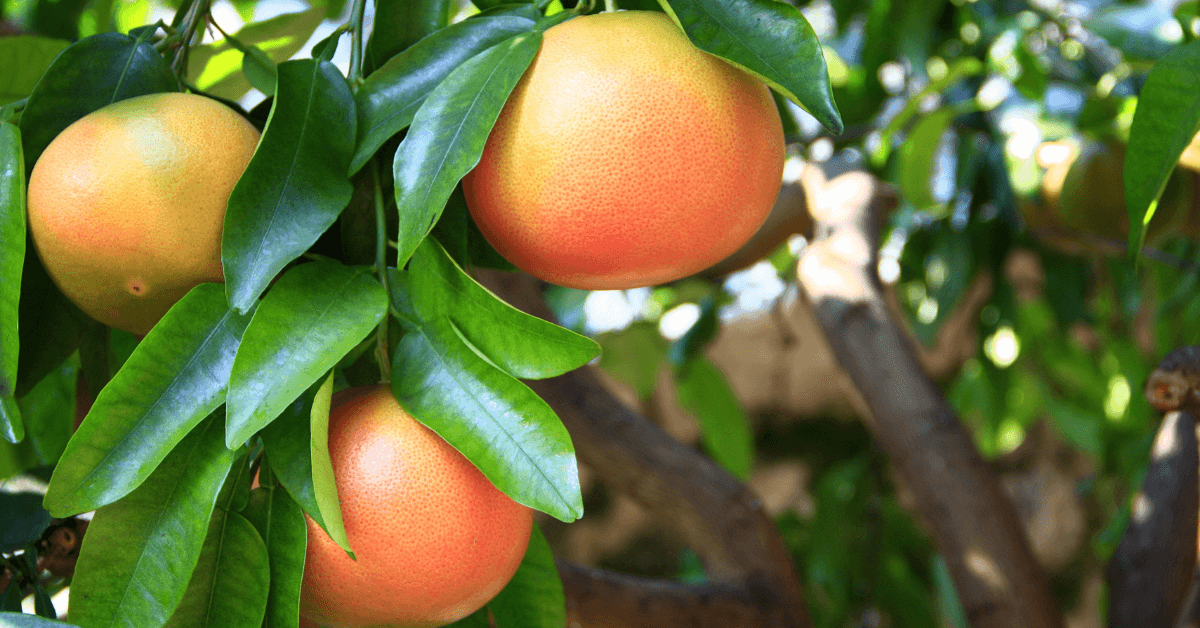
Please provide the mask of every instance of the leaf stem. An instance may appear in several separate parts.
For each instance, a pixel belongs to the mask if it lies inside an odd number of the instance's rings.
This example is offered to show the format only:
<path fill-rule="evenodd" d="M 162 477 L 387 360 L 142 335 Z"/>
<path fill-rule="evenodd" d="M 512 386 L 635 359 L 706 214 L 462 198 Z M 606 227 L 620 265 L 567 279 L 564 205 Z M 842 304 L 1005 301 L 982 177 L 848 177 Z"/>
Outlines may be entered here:
<path fill-rule="evenodd" d="M 364 51 L 363 28 L 365 9 L 365 0 L 354 0 L 349 26 L 352 34 L 351 59 L 349 70 L 349 79 L 352 86 L 357 86 L 362 80 L 362 68 Z"/>
<path fill-rule="evenodd" d="M 182 15 L 178 12 L 172 22 L 172 27 L 177 28 L 181 34 L 179 41 L 180 48 L 176 52 L 169 67 L 181 83 L 186 79 L 188 55 L 197 29 L 207 16 L 210 10 L 211 0 L 194 0 L 190 3 L 181 8 Z"/>
<path fill-rule="evenodd" d="M 388 248 L 386 215 L 378 164 L 373 157 L 370 162 L 372 171 L 374 194 L 374 203 L 376 223 L 376 264 L 381 284 L 386 294 L 389 305 L 393 302 L 390 283 L 388 277 L 386 260 Z M 377 334 L 377 356 L 381 377 L 381 383 L 389 383 L 391 379 L 391 372 L 388 337 L 389 317 L 385 316 L 380 323 Z"/>

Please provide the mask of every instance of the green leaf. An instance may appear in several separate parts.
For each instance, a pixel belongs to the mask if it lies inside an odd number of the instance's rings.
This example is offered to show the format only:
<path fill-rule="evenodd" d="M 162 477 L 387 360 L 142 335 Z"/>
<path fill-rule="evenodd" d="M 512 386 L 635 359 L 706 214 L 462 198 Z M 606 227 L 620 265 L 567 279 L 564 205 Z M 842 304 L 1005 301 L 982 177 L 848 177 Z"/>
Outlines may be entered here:
<path fill-rule="evenodd" d="M 243 442 L 278 416 L 315 381 L 330 369 L 373 330 L 387 312 L 387 297 L 382 288 L 366 271 L 328 262 L 315 262 L 298 266 L 285 273 L 263 300 L 246 330 L 229 377 L 227 443 L 232 448 Z"/>
<path fill-rule="evenodd" d="M 1156 63 L 1146 77 L 1133 118 L 1126 155 L 1124 176 L 1125 194 L 1130 227 L 1129 240 L 1131 256 L 1136 257 L 1141 250 L 1145 237 L 1145 226 L 1153 217 L 1156 203 L 1184 149 L 1200 129 L 1200 41 L 1176 47 Z"/>
<path fill-rule="evenodd" d="M 329 418 L 333 386 L 333 371 L 329 375 L 317 390 L 312 402 L 310 429 L 312 436 L 310 443 L 311 474 L 314 494 L 324 528 L 331 538 L 353 558 L 354 554 L 351 547 L 345 530 L 328 446 Z"/>
<path fill-rule="evenodd" d="M 265 543 L 269 561 L 269 591 L 263 628 L 296 628 L 305 555 L 307 544 L 307 526 L 302 510 L 283 487 L 271 488 L 260 487 L 252 491 L 244 515 L 254 526 Z"/>
<path fill-rule="evenodd" d="M 255 46 L 251 46 L 244 52 L 242 68 L 244 74 L 253 87 L 267 96 L 274 96 L 277 77 L 277 65 L 262 50 Z"/>
<path fill-rule="evenodd" d="M 597 339 L 601 347 L 600 366 L 614 377 L 632 387 L 642 399 L 649 399 L 655 388 L 658 372 L 667 357 L 668 344 L 659 331 L 657 324 L 649 321 L 638 321 L 623 330 L 601 334 Z"/>
<path fill-rule="evenodd" d="M 107 33 L 83 39 L 67 47 L 51 64 L 31 92 L 19 123 L 24 133 L 24 150 L 26 166 L 31 168 L 47 145 L 65 128 L 83 116 L 111 103 L 137 96 L 153 93 L 178 91 L 178 85 L 165 60 L 147 43 L 139 43 L 133 38 L 117 33 Z"/>
<path fill-rule="evenodd" d="M 680 404 L 698 419 L 706 448 L 715 461 L 743 480 L 749 477 L 752 470 L 754 457 L 753 438 L 745 411 L 730 387 L 723 373 L 706 357 L 697 356 L 676 370 L 676 388 Z"/>
<path fill-rule="evenodd" d="M 0 121 L 0 242 L 6 243 L 0 249 L 0 436 L 13 444 L 24 439 L 24 428 L 15 397 L 18 371 L 19 339 L 18 330 L 21 281 L 24 264 L 26 237 L 25 208 L 25 173 L 20 128 L 10 123 Z"/>
<path fill-rule="evenodd" d="M 473 613 L 445 627 L 446 628 L 490 628 L 491 624 L 486 606 Z"/>
<path fill-rule="evenodd" d="M 552 409 L 529 388 L 482 358 L 469 346 L 449 319 L 443 318 L 427 321 L 420 329 L 409 332 L 401 340 L 394 355 L 392 390 L 407 412 L 433 430 L 466 456 L 495 486 L 516 501 L 567 522 L 582 516 L 583 507 L 574 452 L 569 435 Z"/>
<path fill-rule="evenodd" d="M 33 596 L 34 598 L 34 606 L 36 615 L 46 618 L 53 619 L 57 619 L 57 614 L 52 601 L 48 594 L 40 584 L 35 584 Z"/>
<path fill-rule="evenodd" d="M 430 92 L 463 62 L 510 37 L 533 29 L 534 21 L 514 16 L 480 17 L 462 21 L 431 34 L 389 60 L 367 78 L 355 94 L 358 120 L 356 149 L 350 166 L 350 173 L 357 172 L 375 153 L 383 143 L 409 125 Z"/>
<path fill-rule="evenodd" d="M 91 510 L 119 499 L 143 482 L 178 442 L 225 400 L 226 385 L 242 335 L 251 317 L 229 311 L 220 284 L 203 284 L 191 290 L 154 326 L 106 388 L 100 394 L 58 463 L 47 492 L 46 503 L 49 510 L 60 518 Z"/>
<path fill-rule="evenodd" d="M 381 66 L 395 55 L 415 44 L 421 39 L 446 27 L 450 18 L 451 4 L 448 0 L 379 0 L 375 4 L 372 32 L 365 51 L 366 72 L 370 71 Z"/>
<path fill-rule="evenodd" d="M 69 45 L 68 41 L 32 35 L 17 35 L 0 38 L 0 67 L 6 68 L 5 73 L 0 79 L 0 103 L 8 103 L 28 96 L 40 77 L 59 53 Z"/>
<path fill-rule="evenodd" d="M 714 301 L 711 296 L 705 296 L 700 299 L 700 315 L 696 322 L 677 340 L 672 342 L 667 352 L 668 359 L 673 365 L 680 366 L 697 357 L 702 357 L 702 353 L 716 336 L 720 328 L 720 322 Z"/>
<path fill-rule="evenodd" d="M 399 216 L 397 267 L 402 267 L 425 236 L 429 233 L 458 182 L 478 163 L 490 132 L 508 96 L 540 48 L 541 32 L 532 32 L 513 37 L 478 54 L 455 69 L 429 95 L 416 113 L 409 131 L 397 150 L 393 164 L 395 195 Z"/>
<path fill-rule="evenodd" d="M 499 254 L 485 237 L 471 218 L 461 184 L 455 188 L 431 234 L 447 249 L 452 259 L 461 266 L 479 268 L 488 268 L 506 271 L 518 271 L 517 267 Z"/>
<path fill-rule="evenodd" d="M 494 364 L 513 376 L 522 379 L 539 379 L 556 376 L 579 367 L 599 355 L 599 346 L 588 338 L 518 310 L 497 297 L 464 272 L 437 242 L 427 238 L 414 253 L 408 273 L 414 307 L 421 318 L 429 321 L 447 315 L 468 341 Z"/>
<path fill-rule="evenodd" d="M 170 628 L 259 628 L 262 624 L 267 603 L 270 574 L 267 547 L 255 527 L 240 514 L 218 507 L 213 513 L 199 558 L 183 598 L 166 626 Z"/>
<path fill-rule="evenodd" d="M 899 183 L 907 200 L 920 210 L 930 210 L 945 203 L 934 197 L 934 176 L 936 165 L 936 157 L 943 135 L 959 112 L 955 108 L 947 107 L 933 112 L 923 118 L 916 123 L 901 147 L 898 155 Z"/>
<path fill-rule="evenodd" d="M 121 500 L 97 510 L 85 536 L 71 589 L 70 618 L 84 626 L 122 626 L 130 628 L 153 628 L 164 625 L 182 599 L 191 574 L 198 561 L 218 494 L 237 455 L 224 447 L 222 416 L 216 412 L 183 440 L 141 486 Z"/>
<path fill-rule="evenodd" d="M 1081 449 L 1090 453 L 1098 458 L 1103 457 L 1103 447 L 1102 430 L 1105 418 L 1100 414 L 1080 407 L 1072 403 L 1058 399 L 1048 394 L 1044 399 L 1047 411 L 1055 424 L 1064 436 Z"/>
<path fill-rule="evenodd" d="M 26 426 L 26 439 L 20 447 L 28 446 L 38 464 L 30 466 L 53 465 L 58 461 L 74 431 L 74 421 L 76 417 L 76 389 L 80 371 L 77 359 L 70 358 L 45 377 L 31 390 L 18 399 L 17 403 Z"/>
<path fill-rule="evenodd" d="M 0 529 L 0 552 L 10 553 L 37 541 L 51 521 L 50 514 L 41 507 L 41 494 L 32 492 L 0 492 L 0 512 L 4 512 L 3 525 Z"/>
<path fill-rule="evenodd" d="M 833 99 L 825 60 L 820 43 L 813 29 L 797 8 L 789 4 L 772 0 L 659 0 L 659 4 L 683 29 L 696 46 L 756 75 L 771 87 L 809 112 L 831 133 L 838 134 L 843 131 L 841 116 Z"/>
<path fill-rule="evenodd" d="M 300 256 L 333 224 L 354 193 L 346 171 L 354 143 L 355 123 L 353 97 L 344 78 L 333 64 L 307 59 L 280 63 L 274 104 L 257 150 L 230 196 L 222 240 L 222 259 L 230 305 L 245 313 L 285 265 Z"/>
<path fill-rule="evenodd" d="M 304 11 L 285 14 L 246 25 L 231 36 L 244 47 L 253 46 L 262 51 L 271 62 L 280 63 L 287 61 L 305 45 L 325 17 L 323 8 L 315 7 Z M 194 47 L 188 57 L 188 76 L 196 77 L 194 82 L 198 88 L 210 94 L 233 100 L 239 99 L 251 90 L 251 85 L 243 71 L 243 53 L 229 39 Z"/>
<path fill-rule="evenodd" d="M 80 628 L 74 624 L 72 624 L 27 614 L 8 612 L 0 612 L 0 628 Z"/>
<path fill-rule="evenodd" d="M 304 511 L 324 529 L 325 525 L 317 500 L 313 482 L 313 467 L 311 453 L 311 424 L 313 420 L 313 403 L 318 390 L 330 379 L 324 378 L 311 386 L 276 419 L 263 429 L 262 438 L 267 454 L 270 458 L 272 470 L 280 484 L 290 493 Z"/>
<path fill-rule="evenodd" d="M 532 527 L 530 541 L 524 557 L 516 573 L 505 587 L 487 606 L 498 627 L 545 628 L 560 628 L 566 625 L 565 597 L 561 580 L 556 567 L 551 549 L 537 524 Z"/>
<path fill-rule="evenodd" d="M 78 347 L 88 328 L 98 324 L 84 314 L 59 291 L 36 255 L 26 255 L 22 274 L 19 310 L 19 340 L 20 350 L 16 388 L 16 397 L 21 398 L 45 377 L 59 367 Z M 34 250 L 27 233 L 26 251 Z"/>
<path fill-rule="evenodd" d="M 23 593 L 17 580 L 13 579 L 5 590 L 3 596 L 0 596 L 0 612 L 9 611 L 20 613 L 22 609 L 22 605 Z"/>

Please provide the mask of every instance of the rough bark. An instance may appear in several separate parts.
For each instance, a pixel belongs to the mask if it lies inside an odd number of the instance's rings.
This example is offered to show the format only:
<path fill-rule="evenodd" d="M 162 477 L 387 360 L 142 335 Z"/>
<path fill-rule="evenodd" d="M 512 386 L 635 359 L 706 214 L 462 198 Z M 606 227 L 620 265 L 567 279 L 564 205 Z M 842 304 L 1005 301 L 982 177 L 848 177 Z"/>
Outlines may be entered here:
<path fill-rule="evenodd" d="M 713 586 L 691 587 L 662 582 L 651 585 L 645 581 L 589 570 L 568 568 L 567 599 L 580 628 L 651 626 L 744 627 L 797 627 L 810 625 L 800 582 L 788 552 L 757 497 L 746 486 L 702 454 L 670 437 L 654 424 L 621 404 L 602 384 L 590 366 L 553 378 L 527 384 L 552 406 L 570 432 L 578 454 L 610 488 L 627 494 L 676 529 L 704 562 Z M 524 274 L 478 271 L 479 280 L 514 306 L 547 319 L 552 319 L 535 280 Z M 662 621 L 647 623 L 642 614 L 650 590 L 665 596 L 652 615 Z"/>
<path fill-rule="evenodd" d="M 817 240 L 804 251 L 797 266 L 802 295 L 812 304 L 836 357 L 871 408 L 870 428 L 907 486 L 912 490 L 917 506 L 949 568 L 968 619 L 974 628 L 1052 628 L 1062 626 L 1062 618 L 1052 599 L 1046 575 L 1035 560 L 1014 509 L 996 477 L 974 447 L 970 436 L 916 360 L 916 351 L 900 325 L 893 320 L 882 297 L 876 270 L 879 215 L 889 197 L 874 178 L 864 173 L 850 173 L 830 182 L 808 181 L 810 209 L 817 221 Z"/>

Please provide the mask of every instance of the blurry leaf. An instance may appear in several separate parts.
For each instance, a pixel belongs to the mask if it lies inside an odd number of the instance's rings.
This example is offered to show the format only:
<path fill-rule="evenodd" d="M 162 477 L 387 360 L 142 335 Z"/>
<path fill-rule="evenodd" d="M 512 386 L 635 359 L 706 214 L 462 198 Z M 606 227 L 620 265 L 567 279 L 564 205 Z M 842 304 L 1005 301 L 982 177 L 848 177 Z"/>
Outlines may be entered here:
<path fill-rule="evenodd" d="M 741 479 L 746 480 L 752 471 L 754 459 L 753 438 L 746 413 L 721 371 L 705 356 L 697 356 L 676 369 L 675 382 L 680 405 L 696 417 L 700 426 L 706 449 L 714 460 Z"/>
<path fill-rule="evenodd" d="M 1166 24 L 1173 23 L 1174 19 L 1170 13 L 1153 5 L 1148 4 L 1140 6 L 1110 6 L 1092 17 L 1082 21 L 1084 27 L 1094 32 L 1123 53 L 1129 59 L 1157 59 L 1170 52 L 1176 42 L 1168 40 L 1161 35 Z"/>
<path fill-rule="evenodd" d="M 281 63 L 288 60 L 304 46 L 324 19 L 324 9 L 315 7 L 304 11 L 285 14 L 244 26 L 232 36 L 244 46 L 253 46 L 260 50 L 274 63 Z M 216 42 L 194 47 L 188 56 L 188 76 L 196 77 L 194 82 L 198 88 L 213 95 L 236 100 L 242 97 L 252 88 L 243 72 L 243 54 L 229 41 L 223 40 Z"/>
<path fill-rule="evenodd" d="M 254 526 L 265 543 L 269 561 L 269 591 L 263 628 L 296 628 L 295 618 L 299 615 L 299 602 L 307 539 L 307 527 L 302 510 L 283 487 L 257 488 L 252 491 L 244 515 Z"/>
<path fill-rule="evenodd" d="M 424 237 L 429 233 L 458 182 L 478 163 L 488 136 L 508 96 L 538 51 L 541 41 L 541 33 L 532 33 L 513 37 L 478 54 L 456 68 L 429 95 L 417 111 L 407 135 L 397 150 L 393 164 L 395 195 L 399 216 L 397 268 L 403 266 Z"/>
<path fill-rule="evenodd" d="M 700 315 L 696 322 L 677 340 L 671 343 L 667 355 L 670 362 L 676 366 L 681 366 L 700 355 L 714 338 L 719 330 L 720 324 L 713 298 L 707 295 L 700 300 Z"/>
<path fill-rule="evenodd" d="M 242 71 L 252 86 L 267 96 L 274 96 L 277 77 L 277 65 L 260 49 L 252 45 L 244 53 L 242 63 Z"/>
<path fill-rule="evenodd" d="M 254 526 L 239 513 L 218 506 L 213 513 L 199 558 L 182 599 L 166 626 L 170 628 L 258 628 L 262 625 L 267 602 L 270 574 L 267 547 Z"/>
<path fill-rule="evenodd" d="M 224 401 L 227 381 L 242 334 L 251 315 L 239 315 L 228 309 L 220 284 L 200 284 L 174 305 L 157 325 L 153 327 L 112 381 L 100 394 L 61 458 L 47 492 L 46 505 L 56 516 L 64 517 L 88 511 L 118 500 L 143 482 L 183 437 Z"/>
<path fill-rule="evenodd" d="M 365 50 L 364 69 L 367 74 L 380 67 L 395 55 L 415 44 L 423 38 L 447 26 L 451 11 L 451 3 L 447 0 L 377 0 L 375 8 L 371 35 Z"/>
<path fill-rule="evenodd" d="M 30 20 L 30 26 L 33 31 L 43 35 L 70 40 L 78 39 L 80 35 L 79 25 L 81 16 L 89 4 L 89 0 L 36 0 L 33 4 Z"/>
<path fill-rule="evenodd" d="M 241 312 L 247 311 L 284 266 L 301 255 L 332 225 L 351 198 L 353 188 L 345 171 L 353 148 L 355 122 L 352 95 L 344 78 L 333 64 L 311 60 L 297 60 L 279 64 L 277 91 L 267 126 L 252 159 L 230 195 L 222 241 L 222 260 L 230 306 Z"/>
<path fill-rule="evenodd" d="M 934 557 L 933 564 L 934 583 L 937 600 L 943 618 L 950 628 L 970 628 L 965 611 L 959 599 L 948 568 L 943 558 L 939 555 Z"/>
<path fill-rule="evenodd" d="M 0 612 L 0 627 L 5 628 L 79 628 L 75 624 L 71 624 L 41 617 L 34 615 L 23 614 L 16 612 Z"/>
<path fill-rule="evenodd" d="M 1104 416 L 1082 408 L 1070 402 L 1060 400 L 1051 395 L 1046 395 L 1045 402 L 1047 410 L 1051 418 L 1064 436 L 1076 446 L 1099 459 L 1103 454 L 1102 432 Z"/>
<path fill-rule="evenodd" d="M 495 365 L 518 379 L 539 379 L 556 376 L 581 366 L 599 354 L 599 347 L 590 339 L 518 310 L 500 299 L 463 272 L 436 241 L 425 239 L 413 255 L 408 273 L 414 307 L 421 318 L 429 321 L 447 315 L 466 339 Z"/>
<path fill-rule="evenodd" d="M 331 538 L 354 559 L 354 554 L 350 545 L 344 525 L 328 445 L 329 423 L 333 385 L 333 372 L 331 371 L 313 397 L 310 419 L 310 451 L 312 485 L 315 498 L 324 528 Z"/>
<path fill-rule="evenodd" d="M 892 143 L 892 136 L 904 128 L 921 109 L 921 105 L 930 95 L 939 94 L 963 79 L 980 74 L 986 69 L 983 63 L 974 57 L 966 57 L 954 61 L 947 71 L 946 75 L 929 83 L 924 89 L 909 98 L 902 109 L 890 119 L 880 134 L 879 148 L 871 156 L 873 163 L 880 167 L 885 162 Z"/>
<path fill-rule="evenodd" d="M 38 80 L 57 55 L 69 45 L 69 41 L 31 35 L 15 35 L 0 38 L 0 67 L 5 67 L 5 73 L 0 76 L 0 104 L 11 102 L 28 96 Z"/>
<path fill-rule="evenodd" d="M 243 442 L 274 419 L 310 386 L 371 332 L 387 312 L 387 297 L 379 283 L 363 270 L 327 262 L 315 262 L 296 266 L 285 273 L 263 300 L 246 330 L 235 359 L 229 381 L 227 443 L 231 448 Z"/>
<path fill-rule="evenodd" d="M 39 616 L 50 619 L 57 619 L 57 613 L 50 597 L 43 587 L 39 584 L 35 584 L 33 592 L 35 613 Z"/>
<path fill-rule="evenodd" d="M 1153 216 L 1155 206 L 1177 161 L 1200 128 L 1200 100 L 1194 96 L 1200 91 L 1200 42 L 1194 42 L 1176 48 L 1159 60 L 1150 71 L 1143 86 L 1133 118 L 1126 155 L 1124 175 L 1125 194 L 1130 226 L 1129 241 L 1131 256 L 1136 259 L 1145 239 L 1145 226 Z"/>
<path fill-rule="evenodd" d="M 928 211 L 944 205 L 944 201 L 934 197 L 934 176 L 937 171 L 936 157 L 942 144 L 942 137 L 959 112 L 955 108 L 947 107 L 933 112 L 917 122 L 901 147 L 898 157 L 899 183 L 906 199 L 920 210 Z M 945 213 L 937 212 L 939 217 Z"/>
<path fill-rule="evenodd" d="M 488 611 L 486 606 L 473 613 L 453 623 L 447 625 L 445 628 L 491 628 Z"/>
<path fill-rule="evenodd" d="M 164 625 L 183 597 L 190 576 L 199 559 L 217 497 L 236 455 L 224 446 L 223 416 L 217 412 L 189 434 L 142 484 L 123 499 L 98 509 L 87 530 L 71 588 L 70 618 L 84 626 L 125 626 L 147 628 Z"/>
<path fill-rule="evenodd" d="M 428 95 L 455 69 L 472 57 L 512 36 L 531 30 L 535 23 L 525 18 L 512 16 L 476 17 L 454 24 L 423 39 L 389 60 L 367 78 L 355 94 L 358 120 L 356 149 L 350 167 L 350 173 L 357 172 L 388 139 L 409 125 Z"/>
<path fill-rule="evenodd" d="M 583 508 L 575 456 L 569 433 L 549 406 L 526 386 L 479 356 L 469 347 L 449 318 L 430 320 L 404 336 L 396 349 L 392 373 L 392 390 L 404 409 L 459 450 L 499 489 L 518 502 L 567 522 L 580 518 Z"/>
<path fill-rule="evenodd" d="M 819 40 L 808 22 L 795 6 L 771 0 L 659 0 L 660 5 L 683 29 L 695 45 L 756 75 L 770 86 L 809 112 L 833 135 L 843 131 L 842 121 L 831 92 L 826 64 Z"/>
<path fill-rule="evenodd" d="M 23 598 L 23 593 L 17 580 L 13 579 L 0 597 L 0 617 L 7 615 L 4 611 L 11 611 L 15 613 L 21 613 L 22 609 L 21 603 Z M 36 617 L 34 616 L 24 615 L 24 617 Z"/>
<path fill-rule="evenodd" d="M 31 169 L 47 145 L 64 129 L 79 118 L 108 104 L 133 97 L 152 93 L 178 91 L 178 85 L 165 60 L 147 43 L 138 44 L 133 38 L 118 33 L 107 33 L 86 38 L 67 47 L 51 64 L 31 92 L 20 120 L 23 137 L 26 168 Z"/>
<path fill-rule="evenodd" d="M 648 399 L 653 392 L 658 372 L 667 356 L 668 346 L 667 341 L 661 336 L 657 324 L 649 321 L 638 321 L 623 330 L 601 334 L 596 338 L 602 349 L 599 363 L 602 368 L 619 380 L 632 387 L 642 399 Z"/>
<path fill-rule="evenodd" d="M 925 586 L 905 555 L 893 548 L 883 550 L 877 560 L 877 569 L 875 587 L 875 597 L 884 611 L 889 615 L 897 626 L 937 626 L 932 606 Z"/>
<path fill-rule="evenodd" d="M 32 492 L 0 492 L 0 512 L 5 513 L 0 521 L 0 552 L 10 553 L 38 540 L 51 521 L 51 515 L 41 507 L 41 494 Z"/>
<path fill-rule="evenodd" d="M 25 173 L 20 128 L 8 122 L 0 122 L 0 242 L 6 243 L 0 249 L 0 437 L 12 443 L 21 441 L 24 437 L 24 427 L 15 397 L 18 371 L 19 341 L 18 329 L 21 280 L 24 264 L 26 237 L 25 210 Z M 0 53 L 4 41 L 0 37 Z"/>
<path fill-rule="evenodd" d="M 506 586 L 487 606 L 498 627 L 545 628 L 561 628 L 567 624 L 565 601 L 562 583 L 556 567 L 551 549 L 538 525 L 533 524 L 528 548 L 516 573 Z"/>

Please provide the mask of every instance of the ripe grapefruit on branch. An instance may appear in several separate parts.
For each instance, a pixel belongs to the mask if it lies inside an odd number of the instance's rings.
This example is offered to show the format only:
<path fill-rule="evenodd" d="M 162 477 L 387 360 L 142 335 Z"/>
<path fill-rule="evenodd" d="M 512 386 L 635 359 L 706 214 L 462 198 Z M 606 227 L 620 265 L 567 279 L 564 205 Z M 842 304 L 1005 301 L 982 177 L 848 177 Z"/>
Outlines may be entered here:
<path fill-rule="evenodd" d="M 308 546 L 301 598 L 301 615 L 317 624 L 341 627 L 425 628 L 449 624 L 481 608 L 507 584 L 522 561 L 531 533 L 533 511 L 509 498 L 445 440 L 404 412 L 387 385 L 349 389 L 334 395 L 329 425 L 329 448 L 346 531 L 357 560 L 353 560 L 309 517 Z"/>
<path fill-rule="evenodd" d="M 657 284 L 685 277 L 715 264 L 737 250 L 763 223 L 781 186 L 784 146 L 780 117 L 767 87 L 748 73 L 695 47 L 667 15 L 655 12 L 627 11 L 578 17 L 548 29 L 537 56 L 511 94 L 490 135 L 479 165 L 463 179 L 469 210 L 484 235 L 499 252 L 522 270 L 552 283 L 581 289 L 619 289 Z"/>
<path fill-rule="evenodd" d="M 215 100 L 191 94 L 163 93 L 130 98 L 99 109 L 71 124 L 50 143 L 32 169 L 28 195 L 28 210 L 31 234 L 40 259 L 57 286 L 84 312 L 105 324 L 143 336 L 176 301 L 199 283 L 223 281 L 220 250 L 223 221 L 229 196 L 259 142 L 259 132 L 243 117 Z"/>

